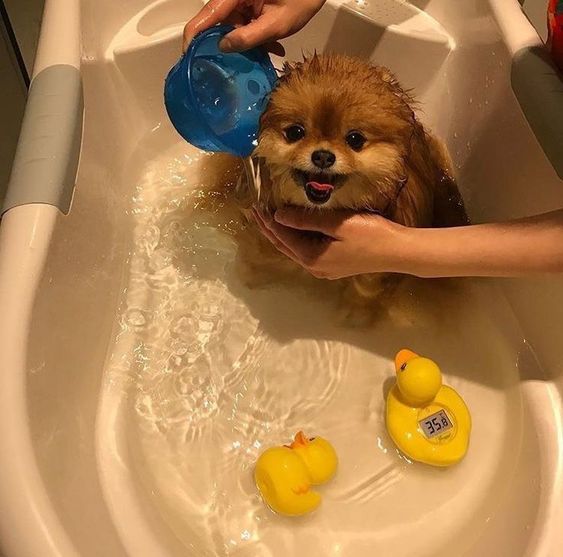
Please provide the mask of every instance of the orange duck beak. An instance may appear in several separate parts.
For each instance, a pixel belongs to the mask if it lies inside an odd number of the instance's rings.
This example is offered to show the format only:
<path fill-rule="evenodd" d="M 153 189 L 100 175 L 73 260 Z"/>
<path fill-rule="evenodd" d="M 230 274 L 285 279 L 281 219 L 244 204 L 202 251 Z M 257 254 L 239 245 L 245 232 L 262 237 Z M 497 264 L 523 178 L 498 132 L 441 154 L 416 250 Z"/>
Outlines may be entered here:
<path fill-rule="evenodd" d="M 396 373 L 398 373 L 408 361 L 412 360 L 411 359 L 419 357 L 419 355 L 412 351 L 408 349 L 401 349 L 396 355 L 395 359 L 395 363 Z"/>
<path fill-rule="evenodd" d="M 304 447 L 308 445 L 309 444 L 309 440 L 302 431 L 300 431 L 295 435 L 294 440 L 289 446 L 289 448 L 294 449 L 298 447 Z"/>

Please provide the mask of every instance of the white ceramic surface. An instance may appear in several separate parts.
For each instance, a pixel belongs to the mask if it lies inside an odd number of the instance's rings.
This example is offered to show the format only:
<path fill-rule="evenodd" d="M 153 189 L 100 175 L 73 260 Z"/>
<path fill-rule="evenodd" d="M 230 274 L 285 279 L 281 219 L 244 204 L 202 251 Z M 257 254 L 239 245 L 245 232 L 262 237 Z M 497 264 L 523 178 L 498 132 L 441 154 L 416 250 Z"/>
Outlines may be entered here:
<path fill-rule="evenodd" d="M 199 6 L 194 0 L 82 1 L 66 0 L 49 0 L 35 72 L 56 62 L 78 64 L 77 43 L 81 37 L 86 114 L 84 142 L 76 193 L 69 217 L 50 207 L 34 205 L 10 210 L 1 222 L 0 239 L 0 539 L 7 557 L 108 557 L 338 555 L 349 557 L 375 555 L 557 556 L 562 546 L 562 352 L 563 280 L 556 278 L 510 281 L 466 281 L 452 295 L 421 288 L 419 318 L 400 326 L 385 322 L 371 332 L 347 332 L 333 324 L 330 296 L 296 286 L 249 291 L 230 272 L 235 247 L 214 221 L 189 211 L 194 194 L 205 177 L 206 160 L 175 136 L 162 107 L 163 78 L 178 56 L 182 24 Z M 360 55 L 390 66 L 421 100 L 425 121 L 448 143 L 471 216 L 476 221 L 508 218 L 562 207 L 563 188 L 528 127 L 510 88 L 511 57 L 518 47 L 538 40 L 512 0 L 476 0 L 454 4 L 449 0 L 331 2 L 306 29 L 286 42 L 289 58 L 299 57 L 302 49 L 332 49 Z M 410 464 L 395 453 L 382 424 L 383 394 L 395 349 L 408 345 L 440 361 L 448 382 L 461 391 L 472 409 L 474 428 L 470 452 L 460 467 L 444 472 Z M 263 508 L 251 483 L 252 463 L 263 446 L 283 442 L 299 426 L 320 432 L 335 442 L 342 463 L 337 479 L 325 489 L 322 511 L 301 521 L 282 520 Z M 426 306 L 438 308 L 438 319 Z"/>

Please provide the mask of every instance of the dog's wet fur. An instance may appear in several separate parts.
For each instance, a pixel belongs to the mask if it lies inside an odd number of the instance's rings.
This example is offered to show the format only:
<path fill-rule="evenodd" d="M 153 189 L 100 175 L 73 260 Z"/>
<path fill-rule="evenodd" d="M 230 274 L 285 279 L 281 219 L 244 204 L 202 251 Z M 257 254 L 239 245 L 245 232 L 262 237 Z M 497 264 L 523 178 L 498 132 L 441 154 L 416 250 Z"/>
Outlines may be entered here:
<path fill-rule="evenodd" d="M 260 160 L 262 181 L 259 200 L 239 160 L 221 155 L 215 156 L 216 179 L 214 189 L 226 205 L 236 204 L 245 223 L 239 234 L 239 267 L 245 282 L 252 286 L 275 281 L 285 275 L 302 271 L 297 265 L 276 250 L 261 234 L 248 209 L 255 203 L 270 213 L 283 206 L 299 206 L 315 211 L 353 210 L 359 212 L 376 212 L 397 223 L 410 227 L 455 226 L 467 223 L 467 217 L 453 176 L 451 163 L 446 148 L 423 127 L 416 115 L 417 105 L 412 96 L 402 88 L 389 70 L 355 58 L 335 54 L 314 55 L 296 63 L 287 64 L 262 117 L 258 145 L 254 154 Z M 352 324 L 364 324 L 384 309 L 400 282 L 399 275 L 369 274 L 343 279 L 343 314 Z"/>

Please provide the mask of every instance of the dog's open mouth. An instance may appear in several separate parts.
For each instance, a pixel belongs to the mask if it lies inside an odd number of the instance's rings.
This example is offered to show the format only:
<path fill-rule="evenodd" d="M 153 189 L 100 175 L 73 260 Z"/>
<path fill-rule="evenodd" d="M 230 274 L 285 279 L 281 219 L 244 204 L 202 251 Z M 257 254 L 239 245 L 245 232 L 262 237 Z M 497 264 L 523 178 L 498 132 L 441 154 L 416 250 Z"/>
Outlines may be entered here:
<path fill-rule="evenodd" d="M 345 177 L 337 174 L 319 173 L 309 173 L 296 169 L 295 174 L 296 179 L 304 188 L 305 194 L 310 202 L 319 205 L 327 203 L 335 189 Z"/>
<path fill-rule="evenodd" d="M 327 202 L 330 198 L 334 189 L 333 185 L 329 183 L 322 183 L 315 181 L 310 181 L 305 184 L 305 192 L 308 199 L 313 203 L 319 204 L 323 204 Z"/>

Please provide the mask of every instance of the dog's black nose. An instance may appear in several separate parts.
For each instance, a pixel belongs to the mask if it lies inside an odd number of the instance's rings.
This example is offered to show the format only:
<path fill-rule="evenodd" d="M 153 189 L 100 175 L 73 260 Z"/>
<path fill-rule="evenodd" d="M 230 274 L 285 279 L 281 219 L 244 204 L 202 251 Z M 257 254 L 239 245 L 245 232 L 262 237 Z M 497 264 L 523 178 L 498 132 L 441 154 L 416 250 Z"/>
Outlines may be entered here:
<path fill-rule="evenodd" d="M 332 152 L 325 150 L 316 150 L 311 154 L 311 159 L 314 165 L 322 169 L 329 168 L 334 164 L 336 160 L 336 156 Z"/>

